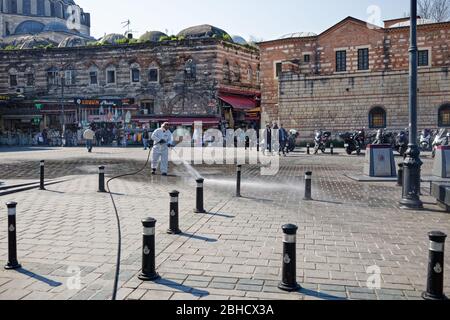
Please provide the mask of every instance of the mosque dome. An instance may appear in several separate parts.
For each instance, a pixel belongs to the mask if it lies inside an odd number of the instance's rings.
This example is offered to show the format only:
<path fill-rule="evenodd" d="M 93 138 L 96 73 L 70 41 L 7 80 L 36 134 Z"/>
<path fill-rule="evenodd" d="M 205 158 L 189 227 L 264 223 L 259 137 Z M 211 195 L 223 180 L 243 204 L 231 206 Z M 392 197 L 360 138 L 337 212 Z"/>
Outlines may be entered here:
<path fill-rule="evenodd" d="M 231 40 L 231 37 L 228 33 L 221 29 L 210 25 L 198 25 L 200 26 L 196 26 L 190 27 L 179 32 L 178 37 L 184 37 L 189 39 L 200 38 L 222 38 L 229 37 Z"/>
<path fill-rule="evenodd" d="M 79 47 L 86 46 L 87 44 L 87 40 L 76 36 L 70 36 L 61 41 L 58 47 L 63 48 Z"/>
<path fill-rule="evenodd" d="M 39 47 L 44 47 L 50 45 L 55 45 L 55 43 L 46 38 L 35 36 L 28 36 L 30 37 L 23 38 L 21 43 L 20 43 L 15 44 L 21 49 L 31 49 Z"/>
<path fill-rule="evenodd" d="M 232 38 L 233 42 L 241 45 L 247 45 L 248 43 L 243 37 L 236 35 L 232 36 Z"/>
<path fill-rule="evenodd" d="M 19 24 L 16 28 L 14 33 L 15 35 L 19 35 L 32 34 L 32 35 L 37 34 L 43 31 L 45 27 L 46 26 L 42 23 L 37 21 L 28 20 Z"/>
<path fill-rule="evenodd" d="M 313 37 L 317 36 L 317 34 L 312 32 L 295 32 L 297 33 L 292 33 L 284 35 L 278 39 L 300 38 Z"/>
<path fill-rule="evenodd" d="M 128 39 L 123 35 L 119 34 L 107 34 L 109 35 L 105 35 L 102 39 L 101 37 L 100 42 L 107 44 L 117 44 L 117 41 L 124 40 Z"/>
<path fill-rule="evenodd" d="M 159 31 L 149 31 L 145 33 L 138 39 L 142 42 L 150 41 L 151 42 L 157 42 L 159 41 L 161 37 L 163 37 L 168 36 L 164 33 Z"/>

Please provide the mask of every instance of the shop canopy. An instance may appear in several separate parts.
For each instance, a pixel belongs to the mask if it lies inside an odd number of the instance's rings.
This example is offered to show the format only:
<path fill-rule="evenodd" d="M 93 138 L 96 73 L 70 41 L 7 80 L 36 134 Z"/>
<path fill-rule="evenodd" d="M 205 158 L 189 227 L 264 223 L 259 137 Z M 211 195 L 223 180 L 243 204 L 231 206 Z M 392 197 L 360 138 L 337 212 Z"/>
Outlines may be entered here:
<path fill-rule="evenodd" d="M 243 96 L 232 95 L 220 94 L 219 99 L 230 105 L 236 110 L 246 111 L 251 110 L 257 107 L 256 101 L 252 98 L 251 97 Z"/>
<path fill-rule="evenodd" d="M 220 120 L 219 118 L 211 117 L 207 117 L 203 118 L 201 117 L 198 118 L 194 117 L 162 117 L 148 118 L 136 117 L 136 119 L 132 119 L 141 123 L 158 123 L 167 122 L 171 125 L 181 125 L 190 126 L 194 125 L 195 122 L 201 122 L 204 124 L 211 125 L 215 125 L 219 124 Z"/>

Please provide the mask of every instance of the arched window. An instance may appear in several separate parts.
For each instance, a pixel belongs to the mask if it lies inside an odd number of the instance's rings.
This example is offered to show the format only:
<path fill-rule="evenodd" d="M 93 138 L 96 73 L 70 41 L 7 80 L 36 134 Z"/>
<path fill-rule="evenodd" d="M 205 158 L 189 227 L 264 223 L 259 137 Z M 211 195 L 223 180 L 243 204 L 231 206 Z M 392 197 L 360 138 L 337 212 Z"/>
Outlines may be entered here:
<path fill-rule="evenodd" d="M 240 66 L 238 62 L 236 62 L 234 66 L 234 70 L 233 71 L 234 75 L 234 79 L 232 79 L 236 82 L 240 82 L 241 80 L 241 73 Z"/>
<path fill-rule="evenodd" d="M 439 120 L 438 118 L 439 127 L 450 127 L 450 103 L 446 103 L 439 108 Z"/>
<path fill-rule="evenodd" d="M 139 83 L 140 81 L 140 68 L 139 64 L 135 63 L 132 63 L 130 67 L 130 75 L 131 83 Z"/>
<path fill-rule="evenodd" d="M 18 73 L 16 69 L 15 68 L 11 68 L 9 71 L 9 83 L 10 87 L 14 87 L 18 86 Z"/>
<path fill-rule="evenodd" d="M 374 129 L 383 129 L 387 127 L 387 120 L 386 111 L 381 107 L 375 107 L 370 111 L 369 116 L 369 128 Z"/>
<path fill-rule="evenodd" d="M 106 80 L 106 84 L 109 85 L 115 85 L 117 81 L 117 75 L 115 66 L 111 65 L 107 67 L 105 71 Z"/>
<path fill-rule="evenodd" d="M 184 71 L 185 73 L 185 79 L 190 80 L 195 80 L 196 78 L 196 66 L 193 60 L 191 59 L 190 59 L 186 62 Z"/>
<path fill-rule="evenodd" d="M 148 79 L 149 82 L 152 83 L 158 83 L 160 80 L 160 72 L 159 67 L 156 63 L 152 63 L 149 68 Z"/>

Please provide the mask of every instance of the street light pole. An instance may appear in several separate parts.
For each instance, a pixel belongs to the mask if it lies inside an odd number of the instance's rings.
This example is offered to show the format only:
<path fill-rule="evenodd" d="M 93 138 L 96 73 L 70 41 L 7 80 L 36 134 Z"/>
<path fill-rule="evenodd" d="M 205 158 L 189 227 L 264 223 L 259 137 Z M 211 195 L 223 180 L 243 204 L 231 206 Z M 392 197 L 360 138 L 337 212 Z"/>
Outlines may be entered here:
<path fill-rule="evenodd" d="M 407 210 L 419 210 L 423 209 L 423 203 L 420 198 L 421 167 L 423 163 L 420 158 L 420 151 L 417 144 L 417 97 L 418 87 L 417 83 L 418 65 L 417 28 L 417 0 L 411 0 L 410 35 L 410 50 L 409 48 L 410 62 L 409 89 L 409 129 L 410 139 L 408 149 L 404 163 L 404 183 L 402 199 L 400 202 L 401 208 Z"/>
<path fill-rule="evenodd" d="M 62 147 L 64 147 L 66 146 L 65 135 L 65 114 L 64 97 L 64 93 L 65 77 L 63 72 L 62 70 L 61 77 L 61 98 L 62 116 L 62 133 L 61 137 L 62 141 Z"/>

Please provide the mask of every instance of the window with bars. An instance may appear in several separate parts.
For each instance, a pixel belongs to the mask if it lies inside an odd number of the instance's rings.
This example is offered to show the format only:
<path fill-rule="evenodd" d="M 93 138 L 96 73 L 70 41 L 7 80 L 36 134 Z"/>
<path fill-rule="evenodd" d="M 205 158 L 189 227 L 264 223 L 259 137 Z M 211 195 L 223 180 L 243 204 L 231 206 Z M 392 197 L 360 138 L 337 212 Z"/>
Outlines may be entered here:
<path fill-rule="evenodd" d="M 47 81 L 48 85 L 58 85 L 59 81 L 58 83 L 59 72 L 58 71 L 53 69 L 54 70 L 49 70 L 47 73 Z"/>
<path fill-rule="evenodd" d="M 131 71 L 131 79 L 133 83 L 137 83 L 140 82 L 140 70 L 136 68 L 133 68 Z"/>
<path fill-rule="evenodd" d="M 340 51 L 336 51 L 336 72 L 343 72 L 347 71 L 347 60 L 346 51 L 344 50 Z"/>
<path fill-rule="evenodd" d="M 107 84 L 115 84 L 116 82 L 116 71 L 112 69 L 106 71 L 106 79 Z"/>
<path fill-rule="evenodd" d="M 34 74 L 33 73 L 30 73 L 26 74 L 26 80 L 27 86 L 34 86 L 35 82 Z"/>
<path fill-rule="evenodd" d="M 450 104 L 446 104 L 439 108 L 439 127 L 450 127 Z"/>
<path fill-rule="evenodd" d="M 10 84 L 10 87 L 16 87 L 18 85 L 17 76 L 16 74 L 10 74 L 9 78 L 10 82 L 9 80 Z"/>
<path fill-rule="evenodd" d="M 305 54 L 304 57 L 304 63 L 310 63 L 311 59 L 311 55 L 309 54 Z"/>
<path fill-rule="evenodd" d="M 98 75 L 97 71 L 90 71 L 89 75 L 90 79 L 90 85 L 97 85 L 98 83 Z"/>
<path fill-rule="evenodd" d="M 383 129 L 387 127 L 386 115 L 386 111 L 382 108 L 380 107 L 376 107 L 371 110 L 369 114 L 369 127 L 372 129 Z"/>
<path fill-rule="evenodd" d="M 429 66 L 429 51 L 427 50 L 419 50 L 418 53 L 418 66 L 422 66 L 424 67 Z"/>
<path fill-rule="evenodd" d="M 275 78 L 278 79 L 282 72 L 282 64 L 281 62 L 277 62 L 275 66 Z"/>
<path fill-rule="evenodd" d="M 157 68 L 151 68 L 149 71 L 149 82 L 155 83 L 159 82 L 159 69 Z"/>
<path fill-rule="evenodd" d="M 365 49 L 359 49 L 358 52 L 358 70 L 369 70 L 369 49 L 367 48 L 363 48 Z"/>

